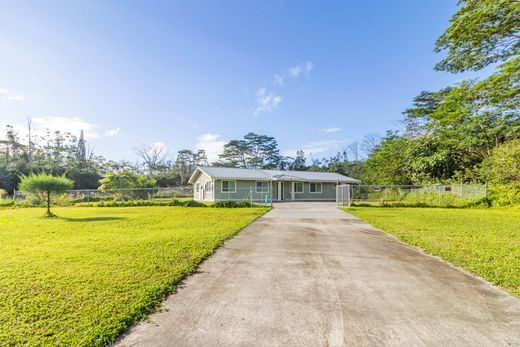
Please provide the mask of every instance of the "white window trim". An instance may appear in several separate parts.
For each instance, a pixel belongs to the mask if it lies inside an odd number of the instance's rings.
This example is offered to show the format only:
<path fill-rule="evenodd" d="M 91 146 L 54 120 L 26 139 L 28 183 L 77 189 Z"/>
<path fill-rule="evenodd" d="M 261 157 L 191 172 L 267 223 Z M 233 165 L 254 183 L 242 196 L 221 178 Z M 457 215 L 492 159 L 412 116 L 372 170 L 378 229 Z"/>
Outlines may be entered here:
<path fill-rule="evenodd" d="M 236 184 L 236 180 L 222 180 L 221 183 L 221 192 L 224 193 L 236 193 L 236 188 L 237 188 Z M 228 190 L 230 191 L 224 191 L 223 188 L 223 182 L 234 182 L 234 190 L 232 191 Z"/>
<path fill-rule="evenodd" d="M 304 183 L 302 182 L 294 182 L 294 193 L 296 194 L 300 194 L 304 193 Z M 301 184 L 302 189 L 301 191 L 297 191 L 296 189 L 296 185 L 299 184 Z"/>
<path fill-rule="evenodd" d="M 322 194 L 322 192 L 323 184 L 320 182 L 313 182 L 309 183 L 309 192 L 312 194 Z M 311 189 L 311 184 L 319 185 L 320 186 L 320 190 L 318 191 L 312 192 Z"/>
<path fill-rule="evenodd" d="M 269 193 L 269 182 L 267 181 L 255 181 L 255 192 L 258 193 Z M 267 190 L 258 190 L 258 186 L 257 184 L 259 183 L 267 183 Z"/>

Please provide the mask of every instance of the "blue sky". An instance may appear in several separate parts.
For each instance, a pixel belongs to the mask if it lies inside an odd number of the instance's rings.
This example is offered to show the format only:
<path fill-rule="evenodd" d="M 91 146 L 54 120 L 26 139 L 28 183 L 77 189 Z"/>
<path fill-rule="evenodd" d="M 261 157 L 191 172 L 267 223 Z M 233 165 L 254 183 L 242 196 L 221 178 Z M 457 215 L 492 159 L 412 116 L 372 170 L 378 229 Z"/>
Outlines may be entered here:
<path fill-rule="evenodd" d="M 289 154 L 300 148 L 316 157 L 330 155 L 367 134 L 384 134 L 387 129 L 395 129 L 403 111 L 421 90 L 435 90 L 477 74 L 452 74 L 433 71 L 433 66 L 442 56 L 433 52 L 434 41 L 449 24 L 449 19 L 456 9 L 456 2 L 447 0 L 355 1 L 274 1 L 218 1 L 62 1 L 14 1 L 2 3 L 0 14 L 0 125 L 14 124 L 23 138 L 25 118 L 31 115 L 36 132 L 48 127 L 79 133 L 83 128 L 96 152 L 110 159 L 136 159 L 132 149 L 142 144 L 160 143 L 173 152 L 185 148 L 204 148 L 214 160 L 224 142 L 241 137 L 249 131 L 275 136 L 283 152 Z"/>

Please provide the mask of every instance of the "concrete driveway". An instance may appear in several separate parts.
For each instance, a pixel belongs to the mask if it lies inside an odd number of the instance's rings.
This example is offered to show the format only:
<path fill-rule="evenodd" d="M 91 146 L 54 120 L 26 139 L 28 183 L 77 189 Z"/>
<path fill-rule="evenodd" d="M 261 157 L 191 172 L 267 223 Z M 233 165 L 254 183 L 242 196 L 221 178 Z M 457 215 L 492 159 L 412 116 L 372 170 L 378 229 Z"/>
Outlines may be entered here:
<path fill-rule="evenodd" d="M 331 203 L 287 203 L 277 205 L 275 209 L 252 224 L 237 237 L 225 244 L 216 254 L 201 265 L 198 273 L 188 278 L 178 291 L 164 302 L 162 310 L 150 316 L 148 320 L 132 328 L 117 344 L 124 346 L 366 346 L 520 346 L 520 300 L 497 288 L 413 247 L 403 244 L 392 237 L 338 210 Z"/>

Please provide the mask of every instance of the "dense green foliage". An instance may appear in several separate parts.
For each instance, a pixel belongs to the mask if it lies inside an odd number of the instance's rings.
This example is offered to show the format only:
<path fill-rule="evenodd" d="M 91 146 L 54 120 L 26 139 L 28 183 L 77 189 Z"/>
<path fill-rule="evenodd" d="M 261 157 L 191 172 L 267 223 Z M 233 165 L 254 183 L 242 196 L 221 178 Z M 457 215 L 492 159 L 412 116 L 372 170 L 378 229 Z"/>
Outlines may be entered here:
<path fill-rule="evenodd" d="M 60 218 L 51 220 L 41 218 L 36 209 L 0 209 L 0 264 L 0 346 L 105 346 L 111 342 L 132 323 L 142 318 L 151 310 L 157 307 L 164 296 L 172 292 L 181 279 L 195 271 L 197 265 L 225 241 L 266 211 L 266 209 L 207 209 L 167 207 L 140 207 L 136 208 L 101 208 L 97 209 L 59 208 Z"/>
<path fill-rule="evenodd" d="M 40 200 L 45 202 L 47 207 L 46 216 L 50 217 L 54 215 L 50 211 L 52 200 L 57 196 L 64 193 L 73 187 L 73 181 L 65 177 L 61 176 L 57 177 L 45 174 L 30 174 L 32 175 L 22 177 L 18 189 L 27 194 L 31 194 L 37 196 Z"/>
<path fill-rule="evenodd" d="M 117 189 L 140 188 L 150 188 L 155 187 L 156 183 L 155 179 L 151 178 L 150 177 L 126 170 L 119 171 L 113 171 L 107 172 L 103 178 L 99 180 L 100 185 L 99 189 L 103 191 L 111 189 Z"/>
<path fill-rule="evenodd" d="M 392 208 L 365 208 L 358 207 L 345 210 L 380 229 L 394 235 L 406 242 L 419 247 L 430 253 L 472 272 L 496 285 L 501 286 L 520 297 L 520 238 L 520 210 L 516 208 L 490 209 L 436 209 L 422 208 L 414 209 Z"/>
<path fill-rule="evenodd" d="M 447 57 L 437 64 L 436 69 L 457 72 L 468 70 L 478 70 L 490 64 L 510 58 L 520 52 L 520 2 L 513 0 L 459 0 L 460 8 L 453 16 L 451 20 L 451 25 L 438 39 L 436 43 L 436 51 L 447 50 Z"/>
<path fill-rule="evenodd" d="M 520 138 L 506 143 L 494 149 L 494 150 L 482 163 L 481 169 L 483 177 L 490 183 L 501 185 L 516 184 L 520 184 Z"/>

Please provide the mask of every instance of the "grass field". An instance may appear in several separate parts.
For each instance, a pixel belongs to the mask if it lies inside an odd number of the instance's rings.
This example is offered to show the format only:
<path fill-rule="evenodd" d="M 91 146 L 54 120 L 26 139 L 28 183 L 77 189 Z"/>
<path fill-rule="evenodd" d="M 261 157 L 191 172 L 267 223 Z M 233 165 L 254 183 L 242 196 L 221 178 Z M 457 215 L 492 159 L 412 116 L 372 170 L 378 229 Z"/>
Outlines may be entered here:
<path fill-rule="evenodd" d="M 428 208 L 390 208 L 356 207 L 344 210 L 381 229 L 396 236 L 407 243 L 418 246 L 431 254 L 436 255 L 454 264 L 472 272 L 496 285 L 503 287 L 515 295 L 520 296 L 520 209 L 511 208 L 497 209 L 450 209 Z"/>
<path fill-rule="evenodd" d="M 267 210 L 258 208 L 238 209 L 219 209 L 172 207 L 84 208 L 65 207 L 52 209 L 60 219 L 43 219 L 43 209 L 37 208 L 0 210 L 0 346 L 26 345 L 31 346 L 51 345 L 70 346 L 105 346 L 127 327 L 157 306 L 165 295 L 172 292 L 179 280 L 194 271 L 198 263 L 213 252 L 213 250 Z"/>

